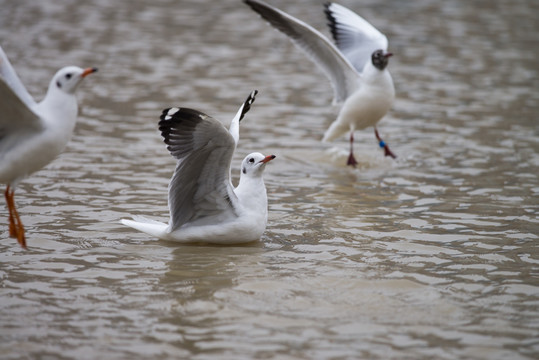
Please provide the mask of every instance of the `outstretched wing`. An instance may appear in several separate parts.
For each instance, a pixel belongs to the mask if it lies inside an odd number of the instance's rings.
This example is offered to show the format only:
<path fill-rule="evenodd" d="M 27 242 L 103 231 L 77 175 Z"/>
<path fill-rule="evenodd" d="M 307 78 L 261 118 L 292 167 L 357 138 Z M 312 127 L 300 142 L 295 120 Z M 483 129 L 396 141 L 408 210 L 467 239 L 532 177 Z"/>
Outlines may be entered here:
<path fill-rule="evenodd" d="M 36 104 L 35 100 L 31 96 L 26 89 L 22 83 L 8 59 L 1 46 L 0 47 L 0 78 L 2 78 L 4 82 L 20 99 L 28 108 L 33 108 Z"/>
<path fill-rule="evenodd" d="M 174 174 L 169 185 L 169 196 L 168 203 L 171 217 L 170 222 L 172 232 L 185 224 L 197 222 L 197 224 L 212 223 L 216 221 L 223 221 L 237 216 L 236 210 L 238 201 L 230 182 L 230 166 L 235 147 L 234 139 L 221 123 L 209 116 L 196 110 L 185 108 L 172 108 L 164 110 L 160 118 L 159 129 L 172 156 L 178 160 Z"/>
<path fill-rule="evenodd" d="M 0 48 L 0 158 L 8 150 L 23 138 L 24 138 L 26 133 L 41 129 L 42 127 L 42 122 L 39 116 L 33 110 L 36 104 L 27 91 L 18 77 L 1 47 Z"/>
<path fill-rule="evenodd" d="M 295 45 L 305 52 L 307 56 L 317 64 L 330 80 L 334 91 L 334 102 L 343 102 L 350 94 L 354 92 L 359 84 L 359 74 L 353 66 L 339 50 L 323 35 L 318 31 L 307 24 L 276 8 L 257 0 L 245 0 L 245 3 L 273 26 L 288 36 Z"/>
<path fill-rule="evenodd" d="M 328 24 L 336 44 L 339 49 L 350 62 L 351 62 L 358 72 L 362 72 L 365 65 L 371 58 L 373 52 L 380 49 L 387 51 L 388 45 L 388 40 L 386 36 L 379 31 L 367 21 L 352 11 L 345 7 L 335 3 L 326 3 L 324 6 Z"/>
<path fill-rule="evenodd" d="M 239 124 L 245 115 L 250 109 L 251 105 L 255 100 L 256 95 L 258 94 L 258 90 L 253 90 L 244 102 L 240 107 L 235 116 L 231 122 L 229 129 L 229 131 L 233 138 L 236 146 L 239 140 Z"/>
<path fill-rule="evenodd" d="M 3 159 L 8 151 L 28 138 L 32 133 L 39 132 L 43 127 L 43 123 L 40 117 L 35 113 L 12 91 L 11 87 L 7 85 L 1 77 L 0 80 L 0 159 Z"/>

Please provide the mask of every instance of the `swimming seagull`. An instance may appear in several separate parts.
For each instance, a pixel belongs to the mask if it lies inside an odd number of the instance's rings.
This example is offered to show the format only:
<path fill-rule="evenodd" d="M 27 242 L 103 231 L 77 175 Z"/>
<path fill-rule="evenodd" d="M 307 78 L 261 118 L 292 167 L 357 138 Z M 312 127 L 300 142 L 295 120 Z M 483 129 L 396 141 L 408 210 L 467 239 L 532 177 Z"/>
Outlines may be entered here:
<path fill-rule="evenodd" d="M 24 228 L 15 205 L 14 192 L 18 182 L 45 166 L 63 151 L 73 132 L 77 117 L 78 108 L 75 91 L 85 76 L 97 71 L 97 67 L 84 69 L 73 66 L 64 67 L 55 74 L 50 83 L 45 98 L 37 104 L 28 92 L 14 70 L 2 48 L 0 46 L 0 183 L 6 183 L 5 197 L 9 213 L 9 230 L 10 236 L 16 238 L 22 247 L 26 249 L 26 242 Z"/>
<path fill-rule="evenodd" d="M 246 4 L 277 29 L 286 34 L 295 45 L 305 52 L 308 57 L 316 63 L 331 81 L 334 91 L 334 104 L 344 102 L 337 118 L 326 131 L 322 141 L 331 141 L 350 131 L 350 154 L 346 165 L 356 166 L 357 162 L 353 154 L 354 131 L 373 126 L 378 143 L 385 151 L 385 156 L 396 157 L 380 137 L 375 125 L 387 112 L 393 103 L 395 92 L 391 76 L 387 69 L 388 59 L 393 53 L 387 52 L 388 42 L 387 37 L 361 17 L 350 10 L 335 3 L 325 3 L 325 11 L 331 32 L 336 42 L 336 46 L 316 29 L 286 13 L 262 1 L 254 0 L 244 0 Z"/>
<path fill-rule="evenodd" d="M 239 139 L 239 124 L 255 99 L 256 90 L 251 93 L 235 115 L 228 130 L 217 120 L 197 110 L 174 107 L 163 110 L 159 124 L 159 129 L 170 153 L 178 162 L 168 188 L 168 204 L 171 218 L 167 224 L 140 217 L 131 220 L 122 219 L 121 223 L 160 239 L 185 243 L 190 242 L 200 242 L 220 244 L 233 244 L 251 242 L 259 239 L 265 230 L 267 219 L 267 196 L 262 174 L 267 163 L 276 157 L 273 155 L 265 156 L 257 152 L 247 155 L 242 162 L 239 185 L 234 189 L 231 182 L 231 161 Z"/>

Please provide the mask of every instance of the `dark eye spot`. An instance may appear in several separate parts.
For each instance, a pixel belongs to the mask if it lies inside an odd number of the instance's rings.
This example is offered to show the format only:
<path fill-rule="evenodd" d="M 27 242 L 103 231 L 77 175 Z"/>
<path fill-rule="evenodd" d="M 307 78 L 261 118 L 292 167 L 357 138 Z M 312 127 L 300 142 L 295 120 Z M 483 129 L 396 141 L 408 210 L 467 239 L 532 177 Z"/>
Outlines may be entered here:
<path fill-rule="evenodd" d="M 57 81 L 56 84 L 58 88 L 61 88 L 62 86 L 61 82 L 59 81 Z"/>
<path fill-rule="evenodd" d="M 254 163 L 254 158 L 250 158 L 249 161 L 250 163 Z"/>
<path fill-rule="evenodd" d="M 245 167 L 243 168 L 242 169 L 243 174 L 246 174 L 246 168 Z"/>
<path fill-rule="evenodd" d="M 73 76 L 71 75 L 73 74 L 69 73 L 65 75 L 66 79 L 69 79 Z"/>

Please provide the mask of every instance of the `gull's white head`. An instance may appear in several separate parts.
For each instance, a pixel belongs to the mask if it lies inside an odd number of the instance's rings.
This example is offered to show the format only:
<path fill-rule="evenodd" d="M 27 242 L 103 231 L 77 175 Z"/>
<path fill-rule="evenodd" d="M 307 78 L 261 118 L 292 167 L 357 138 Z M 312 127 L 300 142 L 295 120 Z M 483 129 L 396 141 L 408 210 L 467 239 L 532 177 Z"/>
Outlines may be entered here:
<path fill-rule="evenodd" d="M 265 156 L 260 153 L 256 152 L 250 154 L 245 157 L 243 161 L 241 166 L 242 176 L 257 177 L 261 175 L 267 163 L 275 158 L 275 155 L 271 155 Z"/>
<path fill-rule="evenodd" d="M 49 88 L 49 91 L 53 89 L 61 91 L 68 94 L 73 94 L 84 77 L 88 75 L 97 71 L 97 68 L 89 68 L 83 69 L 79 67 L 73 66 L 69 66 L 61 69 L 56 73 L 51 81 Z"/>

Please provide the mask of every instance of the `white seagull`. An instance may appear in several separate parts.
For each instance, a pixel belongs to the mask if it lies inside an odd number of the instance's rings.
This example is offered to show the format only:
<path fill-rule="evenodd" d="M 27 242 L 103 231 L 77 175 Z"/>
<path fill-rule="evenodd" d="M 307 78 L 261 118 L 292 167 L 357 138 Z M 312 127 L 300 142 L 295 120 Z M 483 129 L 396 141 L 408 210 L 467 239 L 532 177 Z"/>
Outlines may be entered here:
<path fill-rule="evenodd" d="M 63 151 L 73 132 L 77 117 L 78 108 L 75 91 L 84 77 L 96 71 L 96 67 L 84 69 L 74 66 L 64 67 L 57 72 L 52 79 L 45 97 L 41 102 L 37 103 L 28 92 L 14 70 L 2 48 L 0 46 L 0 182 L 7 184 L 5 195 L 7 205 L 9 212 L 9 228 L 10 236 L 16 238 L 23 248 L 27 248 L 23 225 L 16 209 L 14 198 L 14 191 L 18 182 L 45 166 Z"/>
<path fill-rule="evenodd" d="M 380 146 L 385 149 L 385 156 L 395 157 L 387 145 L 380 137 L 375 125 L 387 112 L 393 103 L 395 92 L 391 76 L 387 69 L 388 59 L 392 54 L 387 52 L 388 42 L 387 37 L 358 15 L 343 6 L 333 3 L 324 4 L 329 27 L 336 42 L 336 46 L 321 33 L 304 22 L 262 1 L 254 0 L 245 0 L 246 4 L 277 29 L 286 34 L 295 45 L 305 52 L 307 56 L 317 64 L 330 80 L 334 90 L 334 104 L 344 102 L 337 118 L 326 131 L 322 141 L 331 141 L 350 131 L 350 153 L 347 164 L 353 166 L 357 164 L 353 154 L 354 131 L 373 126 Z"/>
<path fill-rule="evenodd" d="M 276 157 L 273 155 L 265 156 L 257 152 L 249 154 L 242 162 L 239 185 L 234 189 L 231 182 L 231 162 L 239 137 L 239 123 L 249 109 L 257 93 L 255 89 L 242 105 L 233 119 L 228 130 L 217 120 L 197 110 L 175 107 L 163 110 L 159 124 L 159 128 L 169 151 L 173 157 L 177 159 L 177 166 L 168 187 L 168 204 L 171 218 L 167 224 L 139 217 L 132 220 L 121 219 L 121 223 L 160 239 L 185 243 L 190 242 L 199 242 L 219 244 L 237 244 L 258 240 L 265 230 L 267 221 L 267 196 L 262 174 L 267 163 Z"/>

